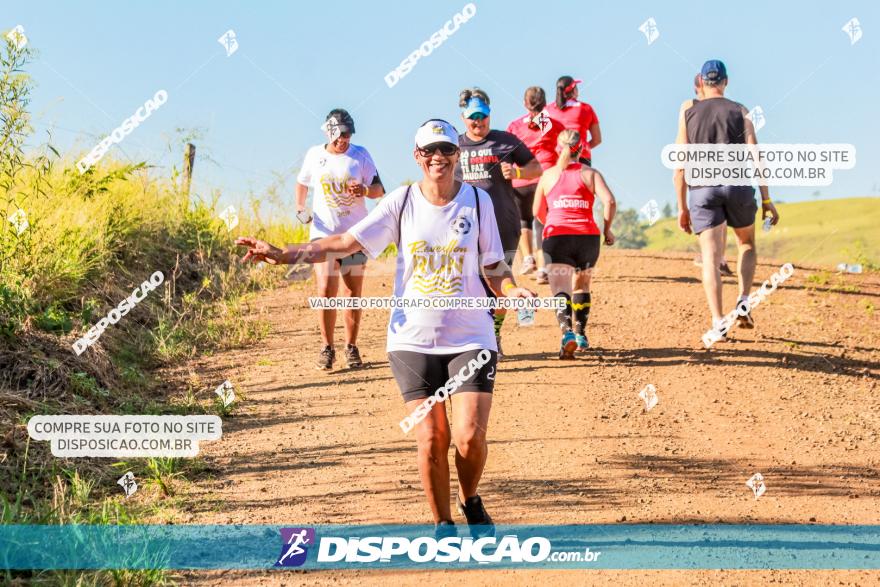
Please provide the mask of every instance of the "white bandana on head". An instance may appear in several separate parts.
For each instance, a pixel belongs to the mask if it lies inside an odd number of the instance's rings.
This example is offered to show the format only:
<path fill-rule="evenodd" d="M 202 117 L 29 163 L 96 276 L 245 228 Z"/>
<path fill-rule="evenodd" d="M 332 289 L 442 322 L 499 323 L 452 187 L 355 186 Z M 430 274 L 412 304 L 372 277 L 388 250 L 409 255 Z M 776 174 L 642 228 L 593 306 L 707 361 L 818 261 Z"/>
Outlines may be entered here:
<path fill-rule="evenodd" d="M 331 142 L 336 140 L 342 135 L 341 131 L 339 127 L 339 123 L 335 117 L 330 117 L 327 121 L 322 124 L 321 129 L 326 135 Z"/>

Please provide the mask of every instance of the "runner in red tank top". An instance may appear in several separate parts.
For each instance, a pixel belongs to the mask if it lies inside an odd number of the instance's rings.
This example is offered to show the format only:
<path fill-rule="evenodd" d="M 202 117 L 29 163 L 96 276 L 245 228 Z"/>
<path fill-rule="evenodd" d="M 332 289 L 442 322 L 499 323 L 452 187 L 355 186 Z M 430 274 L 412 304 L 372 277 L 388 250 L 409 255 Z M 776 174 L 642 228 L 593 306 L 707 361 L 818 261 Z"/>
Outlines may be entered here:
<path fill-rule="evenodd" d="M 593 218 L 592 208 L 595 196 L 588 186 L 584 184 L 582 173 L 583 164 L 576 162 L 572 162 L 561 172 L 555 184 L 545 196 L 546 202 L 546 219 L 543 237 L 548 238 L 552 236 L 569 235 L 599 235 L 600 231 Z"/>
<path fill-rule="evenodd" d="M 573 359 L 575 350 L 585 350 L 590 347 L 585 332 L 591 305 L 591 272 L 599 256 L 600 239 L 603 234 L 605 245 L 613 245 L 615 239 L 610 227 L 616 211 L 616 202 L 602 175 L 596 170 L 577 161 L 582 149 L 581 137 L 576 131 L 566 130 L 559 134 L 560 155 L 556 165 L 544 172 L 536 189 L 534 208 L 535 216 L 545 224 L 542 246 L 549 274 L 550 287 L 554 296 L 562 297 L 566 302 L 565 310 L 557 310 L 557 319 L 563 334 L 560 351 L 560 359 Z M 602 201 L 604 222 L 602 232 L 594 220 L 592 208 L 596 195 Z"/>
<path fill-rule="evenodd" d="M 546 110 L 547 105 L 545 92 L 540 86 L 527 87 L 524 97 L 524 105 L 528 113 L 525 117 L 518 117 L 508 125 L 507 131 L 521 140 L 534 155 L 543 171 L 555 165 L 558 155 L 556 148 L 558 134 L 566 128 L 558 121 L 550 117 Z M 544 267 L 542 254 L 535 258 L 534 251 L 541 249 L 541 233 L 544 227 L 535 221 L 533 213 L 534 194 L 539 178 L 532 179 L 513 179 L 512 184 L 519 203 L 522 229 L 519 248 L 523 259 L 520 273 L 524 275 L 537 271 L 534 276 L 538 283 L 547 284 L 547 273 Z"/>

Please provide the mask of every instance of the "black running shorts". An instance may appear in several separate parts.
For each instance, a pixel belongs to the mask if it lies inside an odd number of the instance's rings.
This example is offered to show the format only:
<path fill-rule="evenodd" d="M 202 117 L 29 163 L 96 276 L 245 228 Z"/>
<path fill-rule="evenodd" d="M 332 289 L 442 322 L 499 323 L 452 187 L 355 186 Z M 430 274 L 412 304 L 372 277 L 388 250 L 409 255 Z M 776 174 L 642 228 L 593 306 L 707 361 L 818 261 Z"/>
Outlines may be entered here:
<path fill-rule="evenodd" d="M 469 373 L 468 362 L 477 359 L 482 350 L 471 350 L 455 354 L 429 354 L 407 351 L 392 351 L 388 353 L 391 369 L 405 402 L 427 398 L 435 394 L 438 389 L 445 386 L 450 379 L 462 372 L 465 376 Z M 453 393 L 464 391 L 492 393 L 494 388 L 497 360 L 497 352 L 487 350 L 492 357 L 475 373 L 466 379 Z"/>
<path fill-rule="evenodd" d="M 333 259 L 342 267 L 347 267 L 361 265 L 365 265 L 368 259 L 365 253 L 359 251 L 347 256 L 341 257 L 337 255 L 328 255 L 327 260 Z M 319 239 L 313 239 L 309 242 L 314 242 Z"/>
<path fill-rule="evenodd" d="M 521 224 L 522 229 L 531 229 L 534 218 L 532 210 L 537 183 L 514 188 L 515 193 L 519 204 Z"/>
<path fill-rule="evenodd" d="M 521 229 L 516 232 L 500 232 L 500 238 L 504 253 L 505 261 L 508 267 L 512 267 L 514 259 L 518 250 Z"/>
<path fill-rule="evenodd" d="M 575 267 L 578 271 L 594 267 L 598 259 L 600 250 L 600 235 L 557 235 L 543 239 L 542 248 L 545 254 L 545 263 L 558 263 Z"/>
<path fill-rule="evenodd" d="M 342 267 L 348 267 L 352 266 L 365 265 L 367 262 L 367 258 L 366 254 L 361 251 L 359 251 L 349 255 L 341 258 L 337 258 L 336 261 Z"/>

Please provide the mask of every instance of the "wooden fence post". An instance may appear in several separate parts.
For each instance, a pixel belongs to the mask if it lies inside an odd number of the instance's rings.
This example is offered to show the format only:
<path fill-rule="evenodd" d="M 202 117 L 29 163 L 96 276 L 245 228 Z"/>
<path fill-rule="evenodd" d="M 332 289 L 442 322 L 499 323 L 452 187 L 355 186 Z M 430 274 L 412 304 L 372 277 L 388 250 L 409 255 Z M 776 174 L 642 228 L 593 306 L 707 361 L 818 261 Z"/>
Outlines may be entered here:
<path fill-rule="evenodd" d="M 196 148 L 192 143 L 187 143 L 185 148 L 183 170 L 184 192 L 188 197 L 190 191 Z"/>

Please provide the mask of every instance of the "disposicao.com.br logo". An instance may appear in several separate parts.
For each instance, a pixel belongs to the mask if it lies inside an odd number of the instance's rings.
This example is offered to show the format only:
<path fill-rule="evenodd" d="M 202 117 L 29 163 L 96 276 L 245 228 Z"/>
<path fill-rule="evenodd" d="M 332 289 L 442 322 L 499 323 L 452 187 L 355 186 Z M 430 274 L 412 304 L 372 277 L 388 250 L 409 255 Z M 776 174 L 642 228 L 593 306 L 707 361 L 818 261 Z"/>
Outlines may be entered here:
<path fill-rule="evenodd" d="M 515 534 L 507 534 L 502 537 L 488 536 L 479 538 L 454 536 L 439 538 L 428 536 L 322 536 L 318 538 L 315 564 L 319 567 L 330 565 L 334 567 L 340 564 L 365 564 L 376 563 L 396 567 L 436 563 L 497 564 L 508 565 L 512 563 L 532 564 L 546 562 L 596 562 L 602 553 L 588 549 L 576 551 L 554 551 L 549 539 L 539 536 L 520 537 Z M 282 548 L 276 567 L 298 567 L 303 565 L 308 557 L 308 549 L 316 545 L 315 529 L 311 528 L 281 528 Z"/>

